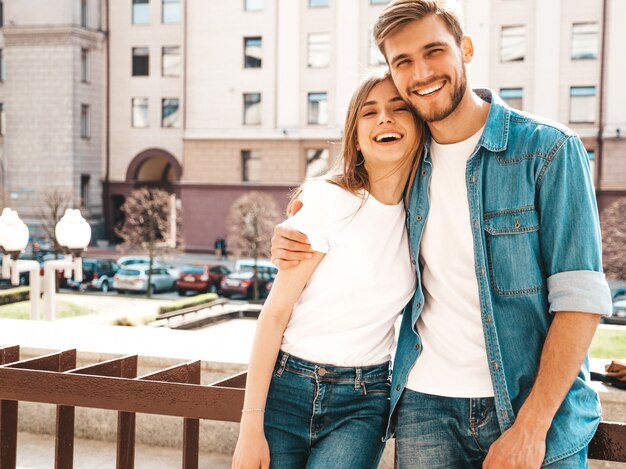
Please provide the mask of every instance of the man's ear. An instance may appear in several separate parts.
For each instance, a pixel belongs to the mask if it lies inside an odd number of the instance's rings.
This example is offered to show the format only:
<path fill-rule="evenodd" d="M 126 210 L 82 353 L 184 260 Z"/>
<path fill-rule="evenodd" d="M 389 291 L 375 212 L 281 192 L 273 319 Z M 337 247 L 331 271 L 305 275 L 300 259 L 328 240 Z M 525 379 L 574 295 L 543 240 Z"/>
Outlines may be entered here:
<path fill-rule="evenodd" d="M 474 53 L 474 49 L 472 40 L 470 36 L 464 36 L 461 44 L 461 48 L 463 55 L 463 59 L 464 63 L 469 63 L 472 61 Z"/>

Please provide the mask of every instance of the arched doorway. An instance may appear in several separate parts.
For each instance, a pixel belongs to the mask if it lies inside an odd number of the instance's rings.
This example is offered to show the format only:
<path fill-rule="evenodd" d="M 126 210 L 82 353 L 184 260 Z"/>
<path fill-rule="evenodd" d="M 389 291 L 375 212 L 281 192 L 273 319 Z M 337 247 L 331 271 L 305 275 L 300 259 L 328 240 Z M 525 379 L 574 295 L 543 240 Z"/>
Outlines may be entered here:
<path fill-rule="evenodd" d="M 129 183 L 161 183 L 166 185 L 180 181 L 182 174 L 182 167 L 176 158 L 171 154 L 165 150 L 153 148 L 143 151 L 133 158 L 127 169 L 126 181 Z"/>

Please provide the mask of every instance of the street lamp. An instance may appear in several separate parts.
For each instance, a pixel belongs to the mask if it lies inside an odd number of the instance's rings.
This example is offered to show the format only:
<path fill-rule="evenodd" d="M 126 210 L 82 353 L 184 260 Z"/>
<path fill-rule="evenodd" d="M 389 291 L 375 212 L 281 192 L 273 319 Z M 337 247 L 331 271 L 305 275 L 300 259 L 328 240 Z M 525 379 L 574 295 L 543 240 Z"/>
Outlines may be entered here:
<path fill-rule="evenodd" d="M 29 236 L 29 231 L 26 225 L 19 217 L 17 213 L 9 208 L 5 208 L 0 216 L 0 248 L 3 253 L 2 276 L 5 278 L 10 276 L 12 285 L 19 285 L 19 273 L 28 271 L 30 276 L 30 287 L 31 319 L 39 319 L 40 280 L 39 275 L 40 266 L 38 262 L 33 260 L 22 260 L 18 259 L 19 254 L 24 250 L 28 242 Z"/>
<path fill-rule="evenodd" d="M 83 217 L 78 209 L 67 209 L 64 215 L 55 227 L 55 235 L 58 243 L 69 255 L 63 259 L 48 260 L 44 262 L 44 296 L 45 316 L 47 320 L 55 320 L 56 310 L 55 298 L 56 288 L 55 282 L 56 278 L 56 270 L 60 269 L 64 269 L 66 278 L 70 277 L 73 270 L 76 282 L 82 282 L 82 260 L 81 255 L 88 245 L 91 238 L 91 227 Z"/>

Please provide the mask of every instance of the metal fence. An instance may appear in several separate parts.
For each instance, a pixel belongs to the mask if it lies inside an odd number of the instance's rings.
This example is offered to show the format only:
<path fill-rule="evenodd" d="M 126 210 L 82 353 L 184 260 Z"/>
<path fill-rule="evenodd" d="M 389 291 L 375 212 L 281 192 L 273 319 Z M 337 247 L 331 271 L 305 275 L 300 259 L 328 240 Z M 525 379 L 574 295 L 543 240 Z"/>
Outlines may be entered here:
<path fill-rule="evenodd" d="M 16 468 L 18 417 L 18 402 L 25 401 L 57 405 L 55 449 L 55 469 L 69 469 L 73 468 L 75 407 L 107 409 L 118 412 L 116 460 L 118 469 L 133 469 L 135 454 L 135 413 L 175 416 L 184 418 L 182 468 L 197 469 L 199 453 L 199 420 L 204 419 L 236 422 L 240 420 L 246 376 L 245 372 L 209 385 L 201 385 L 201 361 L 193 361 L 137 377 L 138 356 L 133 355 L 76 368 L 76 350 L 68 350 L 21 361 L 19 346 L 0 348 L 0 469 Z M 626 462 L 626 424 L 602 422 L 590 445 L 589 458 L 610 461 Z"/>

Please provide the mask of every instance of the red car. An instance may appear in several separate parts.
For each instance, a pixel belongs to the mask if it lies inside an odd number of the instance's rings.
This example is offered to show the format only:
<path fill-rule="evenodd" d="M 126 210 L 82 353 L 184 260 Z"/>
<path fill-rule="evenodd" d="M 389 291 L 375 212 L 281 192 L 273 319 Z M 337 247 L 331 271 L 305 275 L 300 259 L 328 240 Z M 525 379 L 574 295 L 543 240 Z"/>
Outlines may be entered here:
<path fill-rule="evenodd" d="M 193 265 L 185 267 L 180 271 L 179 277 L 176 282 L 175 286 L 179 295 L 184 296 L 188 291 L 199 292 L 207 292 L 216 293 L 220 292 L 220 285 L 222 278 L 226 275 L 230 274 L 230 270 L 222 265 L 202 264 L 204 265 Z"/>
<path fill-rule="evenodd" d="M 236 296 L 242 296 L 248 299 L 253 298 L 253 280 L 254 272 L 250 270 L 235 271 L 222 279 L 221 286 L 221 294 L 226 297 Z M 269 289 L 268 284 L 274 281 L 274 275 L 266 270 L 260 270 L 257 272 L 258 280 L 258 289 L 260 298 L 265 298 L 269 293 Z"/>

